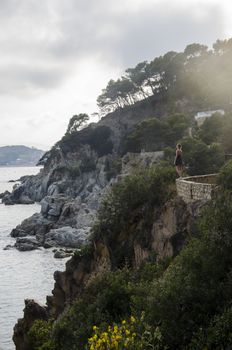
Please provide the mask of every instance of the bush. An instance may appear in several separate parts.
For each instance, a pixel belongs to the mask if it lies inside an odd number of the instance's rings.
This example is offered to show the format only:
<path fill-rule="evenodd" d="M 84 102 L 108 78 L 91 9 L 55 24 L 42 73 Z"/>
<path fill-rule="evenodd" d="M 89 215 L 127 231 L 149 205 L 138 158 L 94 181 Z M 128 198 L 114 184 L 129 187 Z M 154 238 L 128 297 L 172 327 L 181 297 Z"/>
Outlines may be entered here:
<path fill-rule="evenodd" d="M 113 148 L 113 144 L 110 138 L 111 134 L 111 128 L 104 126 L 98 126 L 94 128 L 89 126 L 81 130 L 74 132 L 70 134 L 65 134 L 61 140 L 56 146 L 59 146 L 64 154 L 75 151 L 79 150 L 81 146 L 86 144 L 90 145 L 93 150 L 97 153 L 99 157 L 111 153 Z"/>
<path fill-rule="evenodd" d="M 221 146 L 217 144 L 213 144 L 208 147 L 204 142 L 192 138 L 188 138 L 181 141 L 183 149 L 183 155 L 184 163 L 188 171 L 189 175 L 200 175 L 214 173 L 218 171 L 224 162 L 224 154 L 223 150 Z"/>
<path fill-rule="evenodd" d="M 188 245 L 172 263 L 159 281 L 155 283 L 152 292 L 152 302 L 147 305 L 148 324 L 159 324 L 162 335 L 166 345 L 171 349 L 185 349 L 187 345 L 191 342 L 192 336 L 195 333 L 201 328 L 206 330 L 212 318 L 217 314 L 223 311 L 225 307 L 230 306 L 232 291 L 232 278 L 231 274 L 232 266 L 232 258 L 231 254 L 232 244 L 232 204 L 230 195 L 223 195 L 205 211 L 199 225 L 200 233 L 199 237 L 192 239 Z"/>
<path fill-rule="evenodd" d="M 28 333 L 28 337 L 30 344 L 30 349 L 33 350 L 55 350 L 54 344 L 51 338 L 52 336 L 52 321 L 36 320 Z"/>
<path fill-rule="evenodd" d="M 232 345 L 232 308 L 230 307 L 224 310 L 222 314 L 217 315 L 211 319 L 210 326 L 205 329 L 201 327 L 198 332 L 194 335 L 192 340 L 189 346 L 188 345 L 188 350 L 209 349 L 217 350 L 226 349 L 230 349 Z"/>
<path fill-rule="evenodd" d="M 122 350 L 126 349 L 131 350 L 147 350 L 151 349 L 156 350 L 163 350 L 167 349 L 162 343 L 162 336 L 159 330 L 159 326 L 152 330 L 152 327 L 145 323 L 143 315 L 138 319 L 133 316 L 126 320 L 122 320 L 120 324 L 114 324 L 113 326 L 109 326 L 103 331 L 94 326 L 93 327 L 94 334 L 88 340 L 88 350 L 93 350 L 97 349 L 102 350 Z"/>
<path fill-rule="evenodd" d="M 157 264 L 146 263 L 137 270 L 133 270 L 126 268 L 112 272 L 106 272 L 98 276 L 88 284 L 79 299 L 75 301 L 71 307 L 54 323 L 50 339 L 52 340 L 51 344 L 54 344 L 54 350 L 82 350 L 88 342 L 88 338 L 92 335 L 94 325 L 103 331 L 110 325 L 114 323 L 119 323 L 123 319 L 128 319 L 132 313 L 138 318 L 144 307 L 144 303 L 147 299 L 152 281 L 162 275 L 171 260 L 167 260 L 161 263 Z M 38 343 L 38 335 L 43 332 L 44 322 L 39 322 L 30 332 L 32 337 L 35 337 L 38 346 L 47 346 L 47 331 L 44 337 L 40 337 Z M 42 348 L 35 349 L 31 350 L 42 350 Z"/>
<path fill-rule="evenodd" d="M 188 127 L 190 124 L 190 119 L 183 114 L 175 114 L 168 117 L 165 121 L 154 118 L 145 120 L 138 124 L 133 132 L 128 135 L 124 141 L 124 145 L 122 147 L 123 153 L 130 152 L 140 152 L 142 149 L 149 152 L 154 151 L 159 151 L 168 146 L 174 147 L 178 140 L 182 138 L 186 134 Z"/>
<path fill-rule="evenodd" d="M 113 185 L 111 189 L 102 201 L 98 214 L 97 220 L 92 230 L 93 239 L 98 240 L 100 239 L 107 243 L 107 245 L 116 250 L 114 255 L 118 258 L 115 264 L 118 268 L 120 264 L 124 264 L 126 260 L 130 264 L 133 253 L 133 242 L 127 239 L 128 233 L 133 229 L 133 235 L 140 243 L 144 248 L 149 246 L 151 229 L 154 217 L 154 209 L 158 207 L 172 196 L 172 190 L 170 186 L 174 181 L 175 175 L 174 169 L 168 168 L 155 167 L 151 169 L 142 171 L 126 177 L 121 181 Z M 118 245 L 119 234 L 124 238 L 120 245 L 120 250 Z"/>
<path fill-rule="evenodd" d="M 130 270 L 124 269 L 123 271 L 119 271 L 106 273 L 101 276 L 96 278 L 86 289 L 83 295 L 58 322 L 55 326 L 54 331 L 54 341 L 57 349 L 62 350 L 70 349 L 69 350 L 83 349 L 88 339 L 92 333 L 92 326 L 95 325 L 102 327 L 110 323 L 117 322 L 126 317 L 131 313 L 132 301 L 132 297 L 135 292 L 134 286 L 130 283 L 131 279 Z"/>
<path fill-rule="evenodd" d="M 208 145 L 212 143 L 220 141 L 219 140 L 219 138 L 222 132 L 224 121 L 224 117 L 219 114 L 215 114 L 208 118 L 207 118 L 199 129 L 198 135 L 201 140 Z"/>
<path fill-rule="evenodd" d="M 220 171 L 218 179 L 218 184 L 225 190 L 232 190 L 232 160 L 230 160 L 224 165 Z"/>

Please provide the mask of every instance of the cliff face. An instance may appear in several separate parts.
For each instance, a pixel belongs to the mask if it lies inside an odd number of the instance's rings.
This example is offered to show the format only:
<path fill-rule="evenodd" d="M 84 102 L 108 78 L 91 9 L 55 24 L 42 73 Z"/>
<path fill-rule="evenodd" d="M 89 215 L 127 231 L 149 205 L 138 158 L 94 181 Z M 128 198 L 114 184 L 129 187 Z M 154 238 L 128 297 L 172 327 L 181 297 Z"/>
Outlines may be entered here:
<path fill-rule="evenodd" d="M 154 209 L 152 228 L 145 245 L 134 237 L 134 229 L 142 223 L 135 218 L 130 223 L 129 229 L 125 232 L 121 232 L 113 241 L 107 242 L 104 240 L 93 241 L 81 254 L 75 254 L 66 264 L 66 270 L 63 272 L 56 271 L 54 275 L 55 283 L 52 295 L 47 297 L 46 317 L 57 319 L 72 303 L 76 299 L 80 296 L 85 287 L 89 283 L 98 275 L 105 271 L 113 270 L 121 266 L 121 261 L 119 258 L 119 252 L 121 252 L 126 262 L 134 268 L 138 268 L 142 263 L 156 256 L 160 259 L 174 256 L 182 249 L 186 242 L 195 232 L 195 221 L 199 214 L 204 202 L 197 202 L 189 204 L 184 203 L 178 196 L 172 200 L 168 201 L 158 212 Z M 32 320 L 38 319 L 37 310 L 34 316 L 28 316 L 29 310 L 27 304 L 24 310 L 24 318 L 18 321 L 14 330 L 14 340 L 17 350 L 27 350 L 27 333 L 33 323 Z"/>
<path fill-rule="evenodd" d="M 97 184 L 104 187 L 106 182 L 103 169 L 108 166 L 108 173 L 113 172 L 113 175 L 118 172 L 114 163 L 115 158 L 120 157 L 120 151 L 121 143 L 126 134 L 133 130 L 135 126 L 142 121 L 154 117 L 165 117 L 167 114 L 167 106 L 162 101 L 152 101 L 152 99 L 140 102 L 133 106 L 118 110 L 105 116 L 97 124 L 91 124 L 74 139 L 69 150 L 64 150 L 62 145 L 60 148 L 60 140 L 52 149 L 43 156 L 43 160 L 40 164 L 45 166 L 38 175 L 25 177 L 22 180 L 22 185 L 18 188 L 10 195 L 5 196 L 2 201 L 6 204 L 23 203 L 21 204 L 31 203 L 29 200 L 40 202 L 47 195 L 65 194 L 74 198 L 78 195 L 82 194 L 83 189 L 96 180 Z M 95 151 L 107 136 L 103 134 L 103 137 L 99 131 L 94 145 L 90 145 L 91 141 L 96 135 L 90 135 L 92 130 L 96 130 L 104 127 L 109 133 L 108 141 L 113 143 L 111 149 L 102 152 L 102 148 L 100 153 L 104 153 L 105 157 Z M 82 137 L 82 133 L 86 135 L 84 143 L 78 143 L 78 139 Z M 176 104 L 176 112 L 181 112 L 183 107 Z M 97 142 L 98 146 L 94 147 Z"/>

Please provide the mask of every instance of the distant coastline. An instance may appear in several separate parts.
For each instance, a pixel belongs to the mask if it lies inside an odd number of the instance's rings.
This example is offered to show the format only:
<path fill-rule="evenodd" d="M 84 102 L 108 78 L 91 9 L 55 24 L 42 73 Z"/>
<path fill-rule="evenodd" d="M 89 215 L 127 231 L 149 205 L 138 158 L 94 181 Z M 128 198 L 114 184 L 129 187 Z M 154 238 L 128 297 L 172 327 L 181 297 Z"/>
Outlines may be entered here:
<path fill-rule="evenodd" d="M 14 145 L 10 146 L 6 146 L 0 147 L 0 167 L 19 167 L 36 166 L 37 163 L 44 153 L 44 151 L 33 147 L 32 148 L 22 145 Z"/>

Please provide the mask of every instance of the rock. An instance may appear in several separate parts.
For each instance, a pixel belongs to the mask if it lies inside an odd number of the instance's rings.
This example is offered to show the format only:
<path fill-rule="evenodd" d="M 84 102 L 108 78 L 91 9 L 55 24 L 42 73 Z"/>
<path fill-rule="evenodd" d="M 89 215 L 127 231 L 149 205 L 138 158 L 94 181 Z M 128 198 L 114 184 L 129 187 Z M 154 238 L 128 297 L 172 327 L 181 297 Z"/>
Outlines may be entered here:
<path fill-rule="evenodd" d="M 32 200 L 27 196 L 26 195 L 22 195 L 20 198 L 18 205 L 19 204 L 25 204 L 29 205 L 30 204 L 34 204 L 34 201 Z"/>
<path fill-rule="evenodd" d="M 58 194 L 60 195 L 52 196 L 46 196 L 41 202 L 41 214 L 45 217 L 49 218 L 50 217 L 54 218 L 55 217 L 59 217 L 61 213 L 63 207 L 66 202 L 70 201 L 70 198 L 62 194 Z"/>
<path fill-rule="evenodd" d="M 179 197 L 176 198 L 168 202 L 163 206 L 158 218 L 153 224 L 152 233 L 151 231 L 152 239 L 152 247 L 157 254 L 158 258 L 163 258 L 177 255 L 181 250 L 185 244 L 188 237 L 194 234 L 195 227 L 194 224 L 197 217 L 200 213 L 201 208 L 207 203 L 203 202 L 195 202 L 187 204 Z"/>
<path fill-rule="evenodd" d="M 1 199 L 6 196 L 10 195 L 10 192 L 8 191 L 6 191 L 0 194 L 0 199 Z"/>
<path fill-rule="evenodd" d="M 38 213 L 34 213 L 30 218 L 26 219 L 19 225 L 14 229 L 11 232 L 11 236 L 14 237 L 24 237 L 28 235 L 32 236 L 36 234 L 38 226 L 41 228 L 41 226 L 43 223 L 41 221 L 41 215 Z"/>
<path fill-rule="evenodd" d="M 30 199 L 29 196 L 24 193 L 24 186 L 22 185 L 15 185 L 12 193 L 4 193 L 6 194 L 2 197 L 2 201 L 5 205 L 22 204 L 33 204 L 34 202 L 34 200 Z"/>
<path fill-rule="evenodd" d="M 8 245 L 4 247 L 3 250 L 9 250 L 14 249 L 14 246 L 10 245 Z"/>
<path fill-rule="evenodd" d="M 18 319 L 17 323 L 14 327 L 14 331 L 13 340 L 15 344 L 17 350 L 30 350 L 31 348 L 27 335 L 27 334 L 29 330 L 32 326 L 35 320 L 48 320 L 48 314 L 47 309 L 46 307 L 41 305 L 34 300 L 32 299 L 26 299 L 25 302 L 24 315 L 22 319 Z"/>
<path fill-rule="evenodd" d="M 70 247 L 74 248 L 78 248 L 84 244 L 85 244 L 87 240 L 88 234 L 84 229 L 77 229 L 67 226 L 64 227 L 50 230 L 45 236 L 45 240 L 44 245 L 57 246 Z"/>
<path fill-rule="evenodd" d="M 54 258 L 58 259 L 62 259 L 65 258 L 70 257 L 72 256 L 73 252 L 69 250 L 70 251 L 65 250 L 67 251 L 63 250 L 57 250 L 54 254 Z"/>
<path fill-rule="evenodd" d="M 18 237 L 15 244 L 16 249 L 18 249 L 20 251 L 29 251 L 37 249 L 41 246 L 39 242 L 33 237 Z"/>

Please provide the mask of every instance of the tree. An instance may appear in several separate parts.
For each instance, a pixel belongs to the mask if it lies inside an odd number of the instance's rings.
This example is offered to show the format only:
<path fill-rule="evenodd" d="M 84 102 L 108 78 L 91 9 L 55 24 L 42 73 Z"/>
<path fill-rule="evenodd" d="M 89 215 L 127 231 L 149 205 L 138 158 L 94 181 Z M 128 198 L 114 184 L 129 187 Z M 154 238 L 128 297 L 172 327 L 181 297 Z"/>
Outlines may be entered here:
<path fill-rule="evenodd" d="M 80 115 L 75 115 L 70 119 L 66 133 L 67 134 L 72 134 L 72 133 L 77 131 L 81 129 L 87 122 L 89 120 L 89 116 L 86 114 L 78 114 Z"/>
<path fill-rule="evenodd" d="M 202 141 L 209 145 L 210 144 L 214 142 L 218 142 L 219 136 L 221 135 L 224 122 L 224 118 L 219 114 L 215 113 L 215 114 L 211 116 L 212 117 L 206 119 L 200 128 L 198 135 Z"/>
<path fill-rule="evenodd" d="M 187 45 L 184 51 L 184 54 L 189 58 L 191 58 L 201 56 L 201 55 L 206 53 L 208 49 L 209 48 L 205 45 L 203 45 L 196 43 L 192 43 L 194 44 Z"/>

